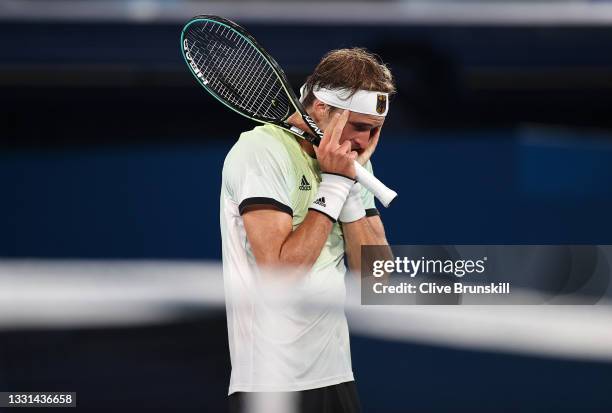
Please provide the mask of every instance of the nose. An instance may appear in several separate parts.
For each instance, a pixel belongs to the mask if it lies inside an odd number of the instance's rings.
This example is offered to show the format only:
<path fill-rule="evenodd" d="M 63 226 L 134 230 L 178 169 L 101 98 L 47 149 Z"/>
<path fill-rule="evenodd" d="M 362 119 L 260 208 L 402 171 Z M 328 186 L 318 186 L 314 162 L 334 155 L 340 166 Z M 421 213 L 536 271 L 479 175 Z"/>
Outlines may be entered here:
<path fill-rule="evenodd" d="M 369 131 L 365 131 L 367 132 L 361 132 L 354 135 L 352 141 L 352 148 L 358 150 L 362 150 L 366 148 L 368 144 L 370 135 Z"/>

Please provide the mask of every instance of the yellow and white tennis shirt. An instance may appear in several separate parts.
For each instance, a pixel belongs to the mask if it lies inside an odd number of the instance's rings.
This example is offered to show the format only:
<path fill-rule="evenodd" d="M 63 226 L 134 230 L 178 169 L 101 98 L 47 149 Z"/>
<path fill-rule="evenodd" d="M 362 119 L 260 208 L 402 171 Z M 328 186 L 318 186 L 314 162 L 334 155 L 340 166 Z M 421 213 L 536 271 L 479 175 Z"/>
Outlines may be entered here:
<path fill-rule="evenodd" d="M 264 125 L 242 134 L 225 159 L 223 170 L 220 203 L 220 220 L 222 237 L 223 265 L 230 354 L 232 366 L 229 394 L 238 391 L 250 392 L 265 391 L 297 391 L 317 388 L 354 380 L 351 364 L 348 329 L 344 312 L 345 288 L 344 240 L 340 223 L 335 224 L 317 260 L 309 273 L 291 286 L 291 298 L 280 302 L 262 290 L 262 279 L 246 235 L 241 214 L 246 206 L 254 204 L 269 204 L 292 216 L 294 230 L 303 221 L 316 194 L 320 180 L 320 172 L 317 161 L 304 152 L 295 137 L 282 129 L 271 125 Z M 373 196 L 364 189 L 362 197 L 369 216 L 376 213 Z M 282 296 L 283 290 L 275 290 Z M 369 162 L 365 167 L 371 171 Z"/>

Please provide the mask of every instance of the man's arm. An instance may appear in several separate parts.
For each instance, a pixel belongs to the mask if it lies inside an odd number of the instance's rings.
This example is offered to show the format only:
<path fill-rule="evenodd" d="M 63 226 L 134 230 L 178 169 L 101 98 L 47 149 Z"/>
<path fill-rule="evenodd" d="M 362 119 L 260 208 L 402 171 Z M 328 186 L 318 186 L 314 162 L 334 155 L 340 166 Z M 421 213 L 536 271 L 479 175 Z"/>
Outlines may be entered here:
<path fill-rule="evenodd" d="M 295 231 L 292 231 L 292 216 L 276 209 L 262 207 L 252 207 L 243 214 L 243 219 L 248 239 L 259 267 L 295 268 L 301 271 L 307 270 L 312 267 L 317 259 L 331 231 L 333 224 L 329 218 L 317 211 L 309 211 L 304 220 Z"/>
<path fill-rule="evenodd" d="M 342 225 L 345 242 L 345 250 L 350 270 L 358 274 L 361 269 L 361 245 L 388 245 L 383 224 L 378 214 L 373 216 L 365 216 L 358 220 L 350 222 L 343 222 Z M 368 162 L 376 148 L 379 140 L 382 127 L 379 127 L 366 148 L 358 157 L 356 161 L 365 166 Z M 390 247 L 380 259 L 393 259 L 393 255 Z M 357 204 L 362 204 L 360 200 Z M 363 204 L 359 206 L 363 209 Z"/>
<path fill-rule="evenodd" d="M 345 252 L 347 257 L 350 270 L 354 272 L 359 273 L 361 269 L 361 245 L 388 245 L 383 224 L 379 215 L 368 217 L 364 217 L 356 221 L 342 224 L 345 242 Z M 385 259 L 389 259 L 392 255 L 389 248 L 388 255 Z"/>

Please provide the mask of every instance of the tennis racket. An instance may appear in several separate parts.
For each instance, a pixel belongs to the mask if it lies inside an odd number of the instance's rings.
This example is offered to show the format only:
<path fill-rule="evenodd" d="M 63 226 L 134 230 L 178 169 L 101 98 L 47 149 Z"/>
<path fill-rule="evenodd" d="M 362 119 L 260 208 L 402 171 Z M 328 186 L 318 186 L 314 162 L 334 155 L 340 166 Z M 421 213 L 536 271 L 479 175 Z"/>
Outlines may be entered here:
<path fill-rule="evenodd" d="M 244 28 L 232 21 L 216 16 L 196 16 L 186 24 L 181 33 L 181 49 L 189 69 L 206 91 L 226 106 L 240 114 L 257 122 L 273 124 L 317 146 L 324 134 L 307 113 L 293 91 L 283 71 L 278 64 L 257 42 Z M 358 163 L 355 161 L 357 180 L 378 198 L 385 208 L 398 194 L 387 187 Z M 311 133 L 306 132 L 288 123 L 287 119 L 296 112 L 300 114 Z"/>

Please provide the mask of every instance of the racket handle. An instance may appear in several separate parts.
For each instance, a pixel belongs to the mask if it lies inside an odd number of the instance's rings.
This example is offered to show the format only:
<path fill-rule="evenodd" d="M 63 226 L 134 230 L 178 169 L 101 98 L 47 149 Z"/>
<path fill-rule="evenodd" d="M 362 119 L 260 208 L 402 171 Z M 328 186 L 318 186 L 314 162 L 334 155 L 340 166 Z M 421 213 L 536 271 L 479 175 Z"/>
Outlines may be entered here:
<path fill-rule="evenodd" d="M 372 174 L 356 161 L 355 162 L 355 168 L 357 181 L 366 188 L 386 207 L 397 197 L 397 193 L 389 188 L 379 180 Z"/>

